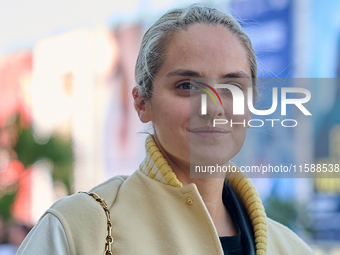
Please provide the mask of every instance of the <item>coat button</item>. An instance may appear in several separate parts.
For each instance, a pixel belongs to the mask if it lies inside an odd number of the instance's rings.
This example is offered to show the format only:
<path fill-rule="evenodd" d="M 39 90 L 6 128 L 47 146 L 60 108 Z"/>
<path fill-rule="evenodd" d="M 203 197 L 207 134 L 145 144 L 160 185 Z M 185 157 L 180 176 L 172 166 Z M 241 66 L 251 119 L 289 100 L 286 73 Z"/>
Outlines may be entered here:
<path fill-rule="evenodd" d="M 193 201 L 191 197 L 187 197 L 186 200 L 187 204 L 192 205 L 193 205 Z"/>

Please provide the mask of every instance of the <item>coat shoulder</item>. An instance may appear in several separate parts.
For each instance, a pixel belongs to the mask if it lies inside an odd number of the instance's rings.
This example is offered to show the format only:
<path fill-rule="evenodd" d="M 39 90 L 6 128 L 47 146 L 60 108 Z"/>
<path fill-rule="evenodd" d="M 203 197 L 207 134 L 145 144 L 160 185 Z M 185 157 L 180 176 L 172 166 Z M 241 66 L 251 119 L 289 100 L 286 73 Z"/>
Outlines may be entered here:
<path fill-rule="evenodd" d="M 104 250 L 104 241 L 106 237 L 107 223 L 106 215 L 101 205 L 92 197 L 84 193 L 78 193 L 73 195 L 62 198 L 55 202 L 46 212 L 43 217 L 47 214 L 52 214 L 59 220 L 63 228 L 71 251 L 78 251 L 70 254 L 97 254 L 99 250 Z M 111 208 L 119 192 L 120 187 L 129 176 L 116 176 L 90 190 L 89 192 L 94 192 L 105 201 L 109 209 Z M 85 245 L 83 244 L 93 244 L 91 245 Z"/>
<path fill-rule="evenodd" d="M 267 218 L 268 229 L 267 244 L 267 254 L 304 254 L 309 255 L 315 254 L 311 248 L 297 235 L 291 230 L 287 227 L 274 220 Z"/>
<path fill-rule="evenodd" d="M 54 203 L 48 211 L 58 211 L 64 215 L 74 215 L 81 212 L 85 209 L 90 211 L 95 214 L 96 211 L 102 212 L 102 207 L 90 196 L 85 193 L 81 192 L 60 199 Z M 88 193 L 92 192 L 96 193 L 99 197 L 105 201 L 110 209 L 117 196 L 119 189 L 124 182 L 129 176 L 116 176 L 106 181 L 91 189 Z"/>

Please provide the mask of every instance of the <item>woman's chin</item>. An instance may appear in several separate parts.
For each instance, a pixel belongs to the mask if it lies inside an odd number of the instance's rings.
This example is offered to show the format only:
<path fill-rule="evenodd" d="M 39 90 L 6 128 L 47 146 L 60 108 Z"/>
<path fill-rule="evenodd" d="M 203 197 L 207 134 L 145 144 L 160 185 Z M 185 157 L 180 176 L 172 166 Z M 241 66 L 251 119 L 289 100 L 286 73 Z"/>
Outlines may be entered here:
<path fill-rule="evenodd" d="M 212 151 L 207 151 L 209 152 L 203 151 L 198 151 L 198 152 L 191 150 L 190 153 L 190 165 L 199 165 L 203 166 L 222 165 L 228 164 L 229 158 L 233 158 L 228 155 L 224 154 L 221 154 L 221 151 L 215 153 Z"/>

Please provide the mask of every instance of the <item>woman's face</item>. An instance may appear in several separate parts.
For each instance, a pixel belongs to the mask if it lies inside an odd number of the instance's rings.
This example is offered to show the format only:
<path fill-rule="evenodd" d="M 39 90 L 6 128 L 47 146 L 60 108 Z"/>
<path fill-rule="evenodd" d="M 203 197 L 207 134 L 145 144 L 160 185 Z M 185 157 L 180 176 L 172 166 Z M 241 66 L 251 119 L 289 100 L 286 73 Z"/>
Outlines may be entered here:
<path fill-rule="evenodd" d="M 201 115 L 201 95 L 207 93 L 197 87 L 203 82 L 213 87 L 216 84 L 234 84 L 246 92 L 251 85 L 251 73 L 245 50 L 237 38 L 225 28 L 221 26 L 211 26 L 200 24 L 196 24 L 175 34 L 167 48 L 163 64 L 156 76 L 153 83 L 153 94 L 151 100 L 146 102 L 145 109 L 140 116 L 143 122 L 153 121 L 156 142 L 166 156 L 178 164 L 219 164 L 223 164 L 227 162 L 238 153 L 244 143 L 247 127 L 247 123 L 250 118 L 248 107 L 244 107 L 246 115 L 233 115 L 232 98 L 230 91 L 223 89 L 216 89 L 222 101 L 222 106 L 215 95 L 216 105 L 208 94 L 207 97 L 207 115 Z M 230 124 L 218 125 L 214 128 L 214 119 L 221 119 L 241 123 L 245 120 L 245 124 L 234 124 L 231 128 Z M 198 78 L 198 84 L 192 81 Z M 204 88 L 214 93 L 205 86 L 200 86 Z M 245 102 L 247 102 L 247 97 L 245 93 Z"/>

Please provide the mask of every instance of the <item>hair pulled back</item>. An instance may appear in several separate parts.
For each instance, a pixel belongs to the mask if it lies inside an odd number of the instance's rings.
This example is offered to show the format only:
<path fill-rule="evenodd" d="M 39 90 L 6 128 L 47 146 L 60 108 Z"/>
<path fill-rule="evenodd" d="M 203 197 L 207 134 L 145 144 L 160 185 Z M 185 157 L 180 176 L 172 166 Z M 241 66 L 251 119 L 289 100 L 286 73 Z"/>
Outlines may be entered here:
<path fill-rule="evenodd" d="M 256 56 L 250 40 L 246 33 L 243 30 L 240 24 L 230 15 L 211 7 L 196 5 L 192 5 L 185 8 L 171 10 L 166 13 L 147 30 L 143 37 L 135 68 L 135 76 L 136 86 L 141 97 L 149 100 L 152 96 L 152 86 L 155 76 L 161 67 L 164 61 L 165 52 L 167 47 L 176 33 L 182 30 L 187 30 L 191 25 L 198 24 L 203 24 L 217 26 L 222 26 L 226 28 L 239 39 L 246 51 L 251 72 L 252 78 L 252 84 L 254 91 L 254 96 L 256 95 L 257 67 Z"/>

